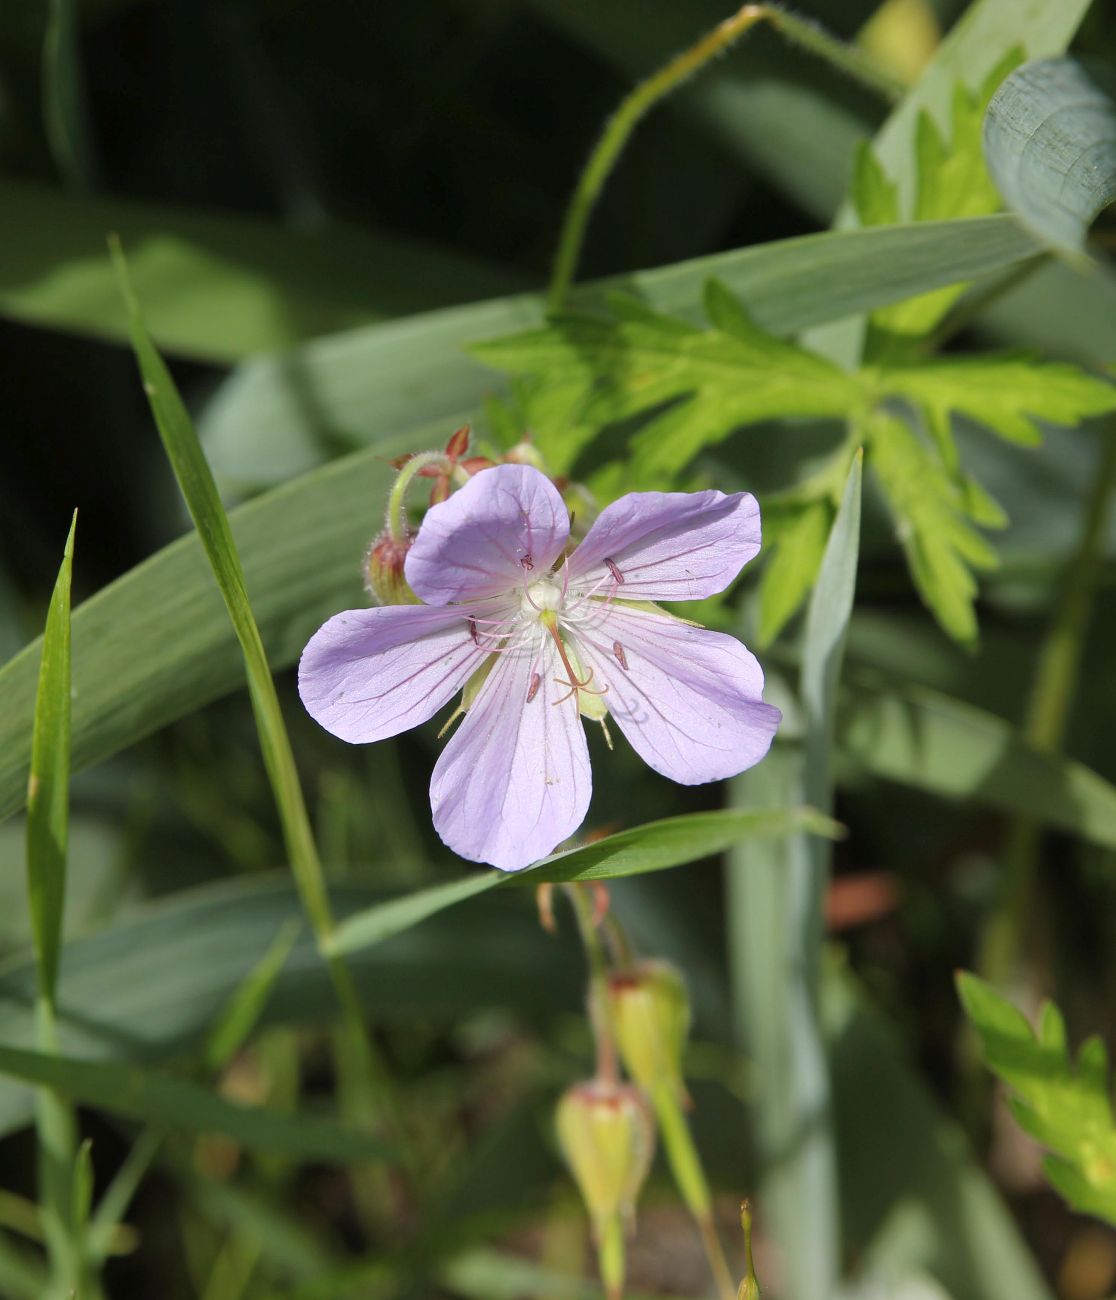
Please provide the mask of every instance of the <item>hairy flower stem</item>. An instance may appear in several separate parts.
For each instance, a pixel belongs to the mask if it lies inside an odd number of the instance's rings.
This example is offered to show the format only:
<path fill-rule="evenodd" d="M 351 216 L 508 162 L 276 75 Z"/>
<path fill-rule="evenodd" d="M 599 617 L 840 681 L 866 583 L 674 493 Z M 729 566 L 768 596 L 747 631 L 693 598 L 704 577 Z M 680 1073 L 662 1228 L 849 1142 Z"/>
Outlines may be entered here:
<path fill-rule="evenodd" d="M 561 311 L 577 268 L 589 218 L 606 181 L 639 121 L 659 102 L 760 22 L 768 23 L 787 38 L 892 101 L 899 100 L 904 88 L 863 54 L 828 35 L 820 27 L 773 4 L 747 4 L 631 91 L 607 123 L 583 170 L 565 213 L 547 296 L 548 311 Z"/>
<path fill-rule="evenodd" d="M 447 459 L 445 452 L 432 451 L 417 454 L 407 461 L 400 470 L 390 493 L 387 514 L 387 527 L 394 542 L 401 544 L 406 542 L 408 535 L 405 501 L 406 493 L 411 483 L 424 467 L 437 463 L 445 463 Z"/>
<path fill-rule="evenodd" d="M 1105 531 L 1116 486 L 1116 428 L 1106 431 L 1100 462 L 1085 512 L 1080 541 L 1065 578 L 1056 612 L 1042 647 L 1022 732 L 1025 741 L 1040 753 L 1051 754 L 1060 751 L 1079 681 L 1079 669 L 1091 617 Z M 1006 840 L 999 899 L 983 938 L 979 965 L 984 978 L 1002 987 L 1016 973 L 1032 915 L 1041 843 L 1041 826 L 1035 819 L 1022 813 L 1011 823 Z"/>

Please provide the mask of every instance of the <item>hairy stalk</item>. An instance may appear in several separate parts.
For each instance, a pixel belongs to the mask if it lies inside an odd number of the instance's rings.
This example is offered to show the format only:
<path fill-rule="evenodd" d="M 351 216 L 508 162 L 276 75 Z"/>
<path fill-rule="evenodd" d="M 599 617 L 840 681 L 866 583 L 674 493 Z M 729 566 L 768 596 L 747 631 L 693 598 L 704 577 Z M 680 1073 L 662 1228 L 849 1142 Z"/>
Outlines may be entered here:
<path fill-rule="evenodd" d="M 547 296 L 548 311 L 561 311 L 574 278 L 589 219 L 601 192 L 618 159 L 638 123 L 658 103 L 759 23 L 768 23 L 788 39 L 892 101 L 900 99 L 904 88 L 862 53 L 827 34 L 821 27 L 772 4 L 747 4 L 631 91 L 606 125 L 579 178 L 564 217 Z"/>
<path fill-rule="evenodd" d="M 410 484 L 423 468 L 434 463 L 445 463 L 447 458 L 444 452 L 431 451 L 415 455 L 402 466 L 393 485 L 389 498 L 387 517 L 387 526 L 393 540 L 401 544 L 407 540 L 407 522 L 405 510 L 405 497 Z"/>
<path fill-rule="evenodd" d="M 1051 754 L 1060 751 L 1076 692 L 1080 663 L 1088 633 L 1105 532 L 1116 484 L 1116 429 L 1105 432 L 1100 462 L 1084 515 L 1080 543 L 1067 571 L 1056 613 L 1042 645 L 1022 734 L 1026 742 L 1041 753 Z M 1017 969 L 1033 909 L 1041 840 L 1041 826 L 1032 818 L 1022 814 L 1014 819 L 1008 830 L 998 902 L 982 941 L 979 967 L 986 980 L 1001 986 L 1009 980 Z"/>

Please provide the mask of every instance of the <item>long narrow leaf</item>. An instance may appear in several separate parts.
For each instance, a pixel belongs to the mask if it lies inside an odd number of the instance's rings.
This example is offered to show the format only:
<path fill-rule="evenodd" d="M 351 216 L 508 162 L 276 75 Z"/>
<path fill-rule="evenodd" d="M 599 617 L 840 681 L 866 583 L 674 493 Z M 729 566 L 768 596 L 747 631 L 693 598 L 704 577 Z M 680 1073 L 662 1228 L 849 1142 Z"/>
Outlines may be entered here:
<path fill-rule="evenodd" d="M 71 711 L 71 652 L 70 599 L 76 512 L 65 545 L 63 559 L 50 603 L 43 640 L 34 721 L 28 800 L 27 843 L 28 893 L 43 996 L 48 1005 L 53 1005 L 57 980 L 64 904 L 68 842 Z"/>
<path fill-rule="evenodd" d="M 840 830 L 833 822 L 811 809 L 784 809 L 692 814 L 652 822 L 549 857 L 527 871 L 510 875 L 494 872 L 472 875 L 373 907 L 348 919 L 336 929 L 328 950 L 339 953 L 353 952 L 380 942 L 464 900 L 497 887 L 535 886 L 545 883 L 612 879 L 666 869 L 718 854 L 743 841 L 784 836 L 801 831 L 831 837 Z"/>
<path fill-rule="evenodd" d="M 120 243 L 115 240 L 111 250 L 128 310 L 132 343 L 159 434 L 196 527 L 242 652 L 264 760 L 275 796 L 291 865 L 301 888 L 310 920 L 320 935 L 332 928 L 328 900 L 293 755 L 258 626 L 251 608 L 242 566 L 226 513 L 191 420 L 166 367 L 149 336 L 131 289 Z"/>
<path fill-rule="evenodd" d="M 346 1162 L 384 1155 L 384 1145 L 366 1134 L 303 1115 L 292 1115 L 229 1103 L 208 1090 L 177 1079 L 159 1075 L 138 1066 L 81 1060 L 0 1045 L 0 1073 L 33 1084 L 53 1088 L 73 1101 L 101 1108 L 112 1114 L 142 1121 L 165 1130 L 222 1133 L 250 1147 L 280 1152 L 294 1157 Z"/>
<path fill-rule="evenodd" d="M 737 1033 L 754 1061 L 759 1085 L 752 1114 L 760 1160 L 760 1193 L 785 1259 L 787 1296 L 797 1300 L 833 1295 L 840 1275 L 841 1231 L 830 1077 L 818 1007 L 823 902 L 829 874 L 828 844 L 797 835 L 777 844 L 742 849 L 730 860 L 728 921 Z M 824 810 L 832 800 L 832 728 L 846 632 L 853 601 L 860 535 L 861 457 L 853 461 L 808 610 L 801 685 L 806 732 L 803 752 L 779 750 L 734 786 L 739 800 L 793 803 L 810 797 Z"/>

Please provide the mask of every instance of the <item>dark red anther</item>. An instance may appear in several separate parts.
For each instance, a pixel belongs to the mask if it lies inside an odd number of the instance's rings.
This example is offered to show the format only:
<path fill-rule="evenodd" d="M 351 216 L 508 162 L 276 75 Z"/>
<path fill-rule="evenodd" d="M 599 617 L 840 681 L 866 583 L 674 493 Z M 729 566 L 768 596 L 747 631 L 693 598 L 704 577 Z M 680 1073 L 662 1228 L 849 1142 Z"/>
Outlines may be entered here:
<path fill-rule="evenodd" d="M 526 703 L 530 704 L 538 693 L 541 683 L 541 675 L 535 671 L 531 676 L 528 693 L 527 692 Z"/>
<path fill-rule="evenodd" d="M 616 564 L 612 559 L 605 557 L 604 562 L 615 582 L 619 585 L 623 585 L 625 580 L 620 570 Z"/>
<path fill-rule="evenodd" d="M 475 644 L 480 646 L 477 624 L 474 617 L 469 617 L 467 621 L 471 638 Z"/>
<path fill-rule="evenodd" d="M 615 657 L 624 671 L 628 671 L 628 663 L 626 658 L 626 654 L 623 647 L 619 641 L 614 641 L 612 649 Z"/>
<path fill-rule="evenodd" d="M 526 570 L 530 571 L 535 567 L 532 555 L 528 553 L 520 561 L 522 567 Z"/>

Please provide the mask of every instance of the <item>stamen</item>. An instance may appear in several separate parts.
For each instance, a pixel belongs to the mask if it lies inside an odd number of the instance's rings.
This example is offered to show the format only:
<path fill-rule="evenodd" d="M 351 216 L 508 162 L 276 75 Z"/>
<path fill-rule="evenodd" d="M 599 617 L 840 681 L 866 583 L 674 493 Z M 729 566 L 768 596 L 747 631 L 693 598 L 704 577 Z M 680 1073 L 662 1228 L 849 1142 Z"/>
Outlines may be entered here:
<path fill-rule="evenodd" d="M 470 616 L 467 620 L 471 638 L 476 645 L 480 645 L 477 625 L 477 621 L 475 617 Z"/>
<path fill-rule="evenodd" d="M 615 657 L 624 671 L 628 671 L 628 665 L 625 652 L 623 647 L 619 641 L 614 641 L 612 649 Z"/>
<path fill-rule="evenodd" d="M 529 687 L 525 703 L 530 704 L 537 694 L 541 684 L 541 675 L 537 672 L 532 672 Z"/>
<path fill-rule="evenodd" d="M 615 582 L 619 585 L 623 585 L 625 580 L 620 570 L 616 564 L 612 559 L 605 557 L 604 562 Z"/>
<path fill-rule="evenodd" d="M 521 560 L 520 562 L 523 568 L 527 570 L 533 570 L 535 566 L 532 555 L 528 552 Z"/>

